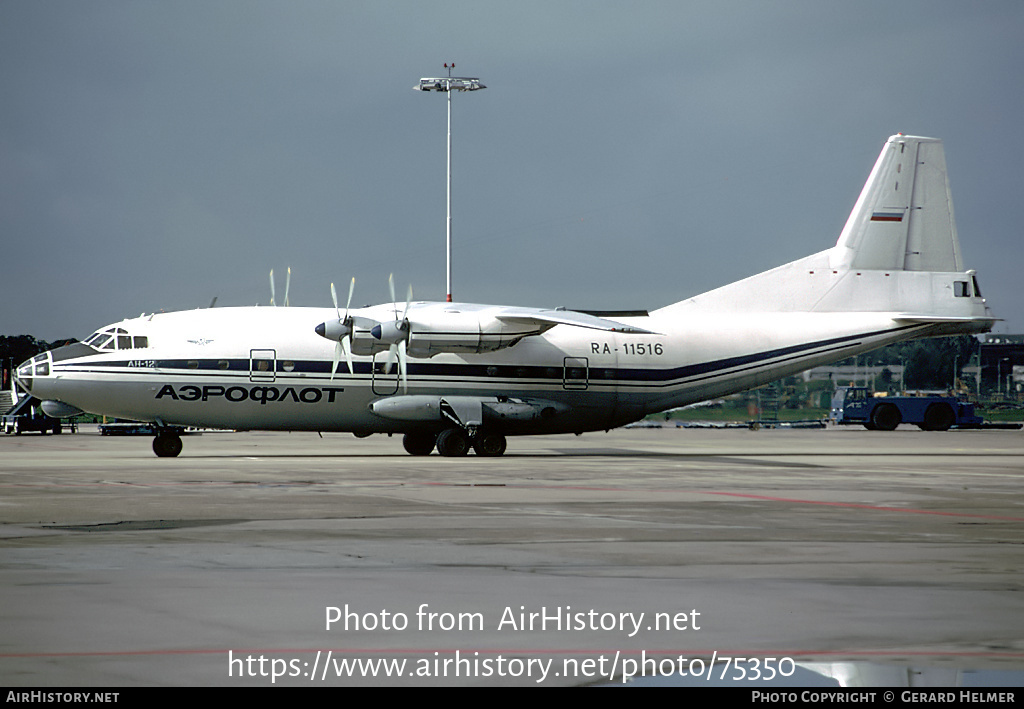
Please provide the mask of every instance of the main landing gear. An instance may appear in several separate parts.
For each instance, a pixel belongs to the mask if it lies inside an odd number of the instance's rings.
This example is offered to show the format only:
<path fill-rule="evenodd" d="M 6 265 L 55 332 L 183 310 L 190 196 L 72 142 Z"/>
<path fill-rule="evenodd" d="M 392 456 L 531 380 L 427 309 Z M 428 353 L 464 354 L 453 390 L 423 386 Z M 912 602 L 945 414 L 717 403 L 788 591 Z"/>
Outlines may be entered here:
<path fill-rule="evenodd" d="M 447 428 L 436 435 L 429 433 L 406 433 L 403 439 L 403 444 L 408 454 L 421 456 L 430 454 L 435 447 L 440 455 L 448 457 L 459 457 L 467 455 L 471 447 L 477 456 L 494 457 L 504 455 L 508 442 L 503 434 L 478 430 L 474 436 L 462 428 Z"/>

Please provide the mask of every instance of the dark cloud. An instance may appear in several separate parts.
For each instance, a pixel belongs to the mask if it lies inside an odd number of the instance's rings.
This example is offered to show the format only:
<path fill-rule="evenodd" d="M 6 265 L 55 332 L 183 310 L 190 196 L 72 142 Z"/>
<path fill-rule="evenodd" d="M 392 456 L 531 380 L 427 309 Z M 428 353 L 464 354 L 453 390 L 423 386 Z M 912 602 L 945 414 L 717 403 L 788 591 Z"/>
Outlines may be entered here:
<path fill-rule="evenodd" d="M 1018 2 L 706 3 L 248 2 L 218 1 L 158 3 L 13 0 L 0 4 L 0 205 L 7 298 L 0 308 L 0 331 L 50 339 L 79 334 L 138 312 L 204 306 L 216 295 L 223 306 L 268 301 L 267 271 L 293 267 L 292 303 L 327 305 L 329 282 L 358 277 L 356 301 L 382 301 L 390 271 L 424 298 L 444 297 L 444 98 L 410 90 L 420 76 L 443 72 L 442 62 L 455 60 L 458 73 L 481 76 L 489 90 L 454 97 L 455 291 L 457 299 L 530 305 L 657 307 L 832 245 L 885 138 L 898 131 L 944 138 L 964 255 L 1009 331 L 1024 331 L 1016 279 L 1022 258 L 1020 172 L 1024 9 Z"/>

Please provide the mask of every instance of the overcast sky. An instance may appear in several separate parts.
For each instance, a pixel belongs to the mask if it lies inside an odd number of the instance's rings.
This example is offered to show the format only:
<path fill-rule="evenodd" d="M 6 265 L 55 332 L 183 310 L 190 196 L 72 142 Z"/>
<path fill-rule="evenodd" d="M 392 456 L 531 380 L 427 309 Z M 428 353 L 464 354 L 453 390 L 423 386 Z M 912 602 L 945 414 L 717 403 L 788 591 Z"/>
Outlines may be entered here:
<path fill-rule="evenodd" d="M 285 269 L 292 266 L 292 305 L 329 305 L 331 280 L 343 294 L 352 275 L 357 278 L 355 304 L 386 301 L 388 273 L 420 299 L 444 299 L 445 97 L 411 90 L 421 76 L 442 75 L 444 62 L 456 62 L 456 74 L 480 77 L 487 90 L 453 96 L 454 295 L 462 301 L 585 308 L 656 308 L 834 245 L 885 138 L 898 131 L 944 139 L 962 248 L 1005 332 L 1024 332 L 1023 310 L 1024 2 L 1008 1 L 669 2 L 397 2 L 213 0 L 0 0 L 0 222 L 3 256 L 0 334 L 31 334 L 44 340 L 85 336 L 102 325 L 144 312 L 201 307 L 268 303 L 271 267 L 282 299 Z"/>

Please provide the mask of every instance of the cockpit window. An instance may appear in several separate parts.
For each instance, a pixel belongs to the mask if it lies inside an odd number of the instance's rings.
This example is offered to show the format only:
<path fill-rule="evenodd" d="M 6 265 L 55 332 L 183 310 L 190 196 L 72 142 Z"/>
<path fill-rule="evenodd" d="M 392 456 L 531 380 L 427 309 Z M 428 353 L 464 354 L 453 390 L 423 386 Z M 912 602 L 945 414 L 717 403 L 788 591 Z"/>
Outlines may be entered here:
<path fill-rule="evenodd" d="M 43 353 L 34 357 L 31 361 L 34 364 L 36 376 L 49 376 L 49 360 L 47 354 Z"/>
<path fill-rule="evenodd" d="M 85 340 L 85 344 L 101 350 L 119 350 L 142 349 L 148 347 L 148 336 L 132 336 L 123 328 L 108 328 L 102 331 L 98 331 Z"/>

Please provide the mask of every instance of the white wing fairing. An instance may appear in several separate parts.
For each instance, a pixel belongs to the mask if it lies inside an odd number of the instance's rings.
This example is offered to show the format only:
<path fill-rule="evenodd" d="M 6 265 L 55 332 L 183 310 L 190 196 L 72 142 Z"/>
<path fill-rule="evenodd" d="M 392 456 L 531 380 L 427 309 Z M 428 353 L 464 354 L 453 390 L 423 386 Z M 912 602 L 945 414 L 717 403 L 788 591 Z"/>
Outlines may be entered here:
<path fill-rule="evenodd" d="M 80 342 L 37 356 L 17 369 L 18 382 L 59 416 L 82 411 L 156 423 L 162 430 L 153 443 L 158 455 L 175 456 L 182 448 L 175 427 L 401 433 L 411 454 L 463 455 L 472 446 L 480 456 L 502 455 L 507 435 L 602 430 L 634 421 L 647 414 L 751 388 L 800 371 L 905 339 L 987 331 L 994 322 L 972 270 L 964 272 L 940 140 L 899 135 L 889 138 L 834 248 L 649 313 L 591 314 L 576 311 L 449 303 L 396 301 L 374 307 L 351 309 L 352 286 L 343 312 L 332 285 L 334 308 L 219 308 L 145 316 L 113 325 Z"/>

